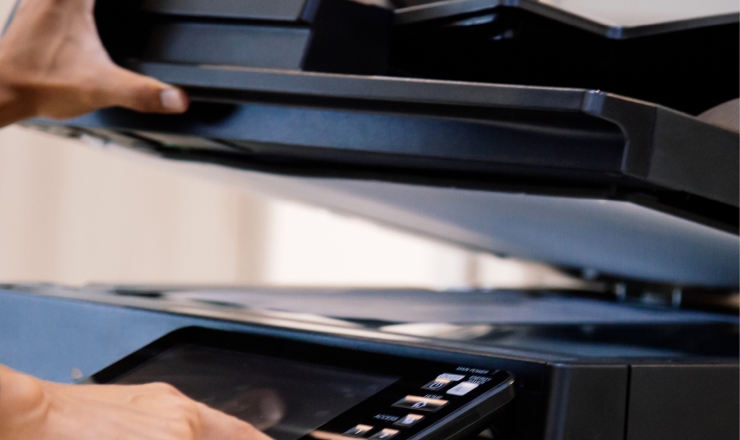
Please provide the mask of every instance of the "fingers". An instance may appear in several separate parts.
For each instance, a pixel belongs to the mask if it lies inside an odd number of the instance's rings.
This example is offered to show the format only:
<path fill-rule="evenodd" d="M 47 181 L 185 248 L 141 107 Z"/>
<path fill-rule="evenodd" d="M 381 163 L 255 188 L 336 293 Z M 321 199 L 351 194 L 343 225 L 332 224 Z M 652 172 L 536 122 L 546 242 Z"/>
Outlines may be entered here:
<path fill-rule="evenodd" d="M 202 432 L 202 440 L 272 440 L 270 437 L 257 430 L 251 425 L 236 418 L 215 410 L 205 405 L 199 403 L 198 408 L 200 413 Z"/>
<path fill-rule="evenodd" d="M 118 106 L 128 108 L 136 111 L 150 113 L 183 113 L 189 108 L 189 100 L 184 91 L 151 78 L 117 67 L 112 67 L 106 74 L 106 78 L 101 78 L 103 84 L 100 98 L 100 107 Z"/>

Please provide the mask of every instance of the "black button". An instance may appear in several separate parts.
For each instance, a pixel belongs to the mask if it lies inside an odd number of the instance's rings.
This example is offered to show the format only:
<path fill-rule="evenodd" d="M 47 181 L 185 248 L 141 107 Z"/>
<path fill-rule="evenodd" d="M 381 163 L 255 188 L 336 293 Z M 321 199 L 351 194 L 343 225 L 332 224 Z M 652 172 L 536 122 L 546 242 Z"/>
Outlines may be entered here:
<path fill-rule="evenodd" d="M 390 429 L 383 429 L 369 438 L 372 440 L 389 440 L 396 436 L 399 432 L 398 430 Z"/>
<path fill-rule="evenodd" d="M 430 390 L 435 391 L 440 390 L 446 387 L 450 382 L 450 381 L 439 379 L 429 383 L 422 387 L 422 389 Z"/>
<path fill-rule="evenodd" d="M 462 381 L 465 377 L 465 375 L 456 374 L 450 373 L 443 373 L 445 374 L 441 374 L 436 378 L 439 380 L 445 380 L 453 382 Z"/>
<path fill-rule="evenodd" d="M 373 426 L 360 424 L 349 430 L 344 433 L 344 436 L 363 438 L 374 428 Z"/>
<path fill-rule="evenodd" d="M 410 427 L 414 425 L 420 421 L 425 417 L 420 415 L 414 414 L 408 414 L 394 423 L 395 426 L 406 427 Z"/>
<path fill-rule="evenodd" d="M 447 394 L 458 396 L 463 396 L 467 394 L 472 391 L 480 385 L 470 382 L 464 382 L 459 384 L 447 391 Z"/>
<path fill-rule="evenodd" d="M 434 412 L 445 406 L 449 402 L 445 400 L 434 399 L 416 396 L 408 396 L 392 405 L 392 406 L 403 408 L 412 409 L 420 411 Z"/>

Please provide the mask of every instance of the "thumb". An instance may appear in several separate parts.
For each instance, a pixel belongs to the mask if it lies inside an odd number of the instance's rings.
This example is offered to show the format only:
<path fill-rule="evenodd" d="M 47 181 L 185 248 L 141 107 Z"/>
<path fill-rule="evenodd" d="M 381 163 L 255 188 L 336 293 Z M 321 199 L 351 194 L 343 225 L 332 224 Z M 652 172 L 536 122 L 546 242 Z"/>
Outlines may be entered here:
<path fill-rule="evenodd" d="M 161 82 L 155 79 L 132 72 L 116 66 L 106 73 L 105 84 L 102 91 L 102 106 L 108 107 L 117 106 L 128 108 L 136 111 L 150 113 L 183 113 L 189 108 L 189 99 L 183 90 Z"/>

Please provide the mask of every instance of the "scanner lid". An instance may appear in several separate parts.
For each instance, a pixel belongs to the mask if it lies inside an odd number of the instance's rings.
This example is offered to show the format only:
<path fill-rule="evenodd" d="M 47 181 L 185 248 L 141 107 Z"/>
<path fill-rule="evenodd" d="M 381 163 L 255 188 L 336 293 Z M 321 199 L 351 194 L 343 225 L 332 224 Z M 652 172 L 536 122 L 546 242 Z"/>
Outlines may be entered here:
<path fill-rule="evenodd" d="M 586 56 L 594 71 L 571 84 L 556 75 L 565 62 L 532 70 L 527 62 L 539 60 L 508 49 L 492 59 L 491 32 L 499 32 L 499 22 L 490 22 L 482 33 L 476 28 L 454 29 L 452 42 L 468 41 L 473 55 L 455 60 L 455 45 L 422 49 L 413 44 L 429 34 L 446 36 L 452 22 L 429 22 L 418 28 L 397 25 L 390 43 L 390 67 L 384 76 L 372 76 L 149 60 L 118 60 L 129 68 L 188 89 L 194 102 L 190 112 L 181 116 L 145 115 L 111 108 L 67 121 L 32 120 L 28 124 L 46 131 L 120 145 L 167 159 L 184 170 L 281 197 L 296 199 L 484 251 L 530 259 L 566 268 L 588 269 L 616 277 L 682 286 L 737 287 L 739 278 L 738 189 L 738 131 L 718 123 L 734 106 L 702 116 L 698 113 L 737 96 L 737 17 L 730 22 L 710 23 L 698 28 L 673 30 L 657 39 L 649 35 L 615 42 L 637 42 L 631 46 L 611 46 L 614 40 L 602 35 L 589 42 L 614 49 L 609 54 L 634 63 L 669 54 L 668 61 L 694 66 L 697 58 L 715 69 L 690 75 L 647 69 L 637 75 L 630 64 L 625 70 L 598 59 L 602 52 L 563 53 L 575 73 L 590 71 L 576 62 Z M 519 40 L 529 50 L 545 47 L 561 33 L 574 42 L 584 38 L 583 29 L 559 22 L 538 35 L 538 19 L 516 13 L 512 19 L 524 29 L 536 29 L 532 38 Z M 497 76 L 507 64 L 518 79 L 522 68 L 540 73 L 522 84 L 507 84 Z M 731 55 L 706 55 L 705 43 L 714 39 Z M 503 61 L 505 55 L 512 62 L 491 67 L 489 60 Z M 592 86 L 604 77 L 610 88 Z M 550 72 L 558 81 L 547 84 Z"/>
<path fill-rule="evenodd" d="M 740 6 L 737 2 L 730 0 L 710 0 L 706 2 L 697 2 L 689 0 L 676 0 L 669 3 L 659 0 L 601 0 L 597 1 L 587 0 L 393 0 L 396 5 L 396 25 L 408 25 L 478 13 L 482 11 L 506 8 L 515 8 L 527 11 L 613 39 L 623 39 L 722 24 L 737 22 Z"/>
<path fill-rule="evenodd" d="M 113 108 L 64 122 L 31 121 L 36 127 L 71 136 L 92 137 L 177 161 L 177 168 L 280 197 L 295 199 L 442 239 L 473 249 L 535 260 L 569 268 L 590 269 L 617 277 L 686 286 L 732 287 L 737 285 L 740 248 L 737 233 L 738 179 L 738 134 L 664 107 L 590 90 L 556 89 L 240 69 L 229 71 L 208 71 L 208 84 L 219 83 L 225 92 L 217 97 L 200 89 L 201 81 L 184 75 L 173 82 L 193 87 L 194 110 L 183 116 L 151 116 Z M 172 79 L 169 65 L 140 66 L 142 72 Z M 247 85 L 260 95 L 252 97 L 228 90 L 229 84 Z"/>

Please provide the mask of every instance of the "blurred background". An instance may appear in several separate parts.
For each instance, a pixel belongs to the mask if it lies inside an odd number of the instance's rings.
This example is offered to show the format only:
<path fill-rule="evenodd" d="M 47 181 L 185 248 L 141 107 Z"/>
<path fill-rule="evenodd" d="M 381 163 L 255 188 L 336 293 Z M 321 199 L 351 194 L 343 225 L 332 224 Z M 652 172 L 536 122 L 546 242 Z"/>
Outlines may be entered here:
<path fill-rule="evenodd" d="M 289 201 L 266 198 L 237 188 L 192 177 L 157 166 L 106 153 L 105 149 L 40 133 L 13 125 L 0 132 L 0 282 L 46 282 L 79 285 L 96 283 L 253 285 L 351 287 L 414 287 L 445 289 L 575 285 L 572 280 L 544 266 L 477 253 L 391 229 L 356 218 L 349 218 Z M 16 0 L 0 0 L 0 18 L 4 23 Z"/>

